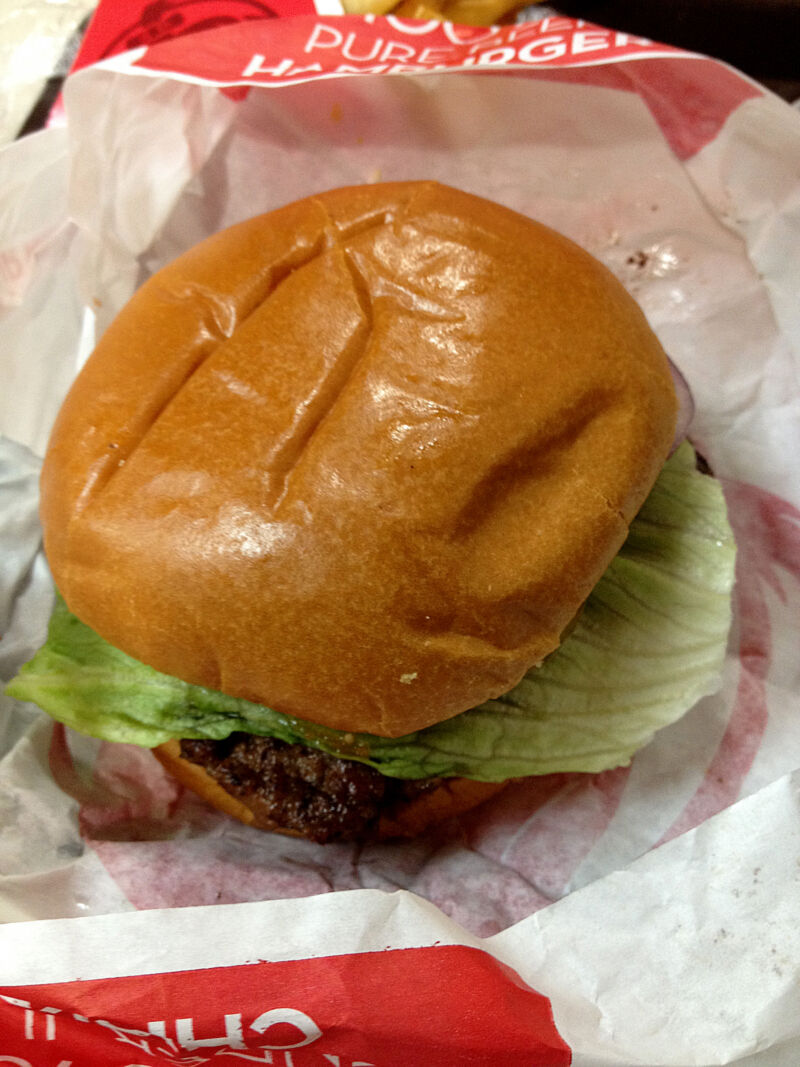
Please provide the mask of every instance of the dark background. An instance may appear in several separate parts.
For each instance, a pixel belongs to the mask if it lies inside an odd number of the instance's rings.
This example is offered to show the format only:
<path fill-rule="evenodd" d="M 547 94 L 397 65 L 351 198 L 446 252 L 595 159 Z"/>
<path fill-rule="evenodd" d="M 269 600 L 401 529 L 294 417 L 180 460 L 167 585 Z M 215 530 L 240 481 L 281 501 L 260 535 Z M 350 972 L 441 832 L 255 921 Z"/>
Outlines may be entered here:
<path fill-rule="evenodd" d="M 555 0 L 552 5 L 564 14 L 583 18 L 609 28 L 617 29 L 719 58 L 751 76 L 791 102 L 800 98 L 800 0 Z"/>

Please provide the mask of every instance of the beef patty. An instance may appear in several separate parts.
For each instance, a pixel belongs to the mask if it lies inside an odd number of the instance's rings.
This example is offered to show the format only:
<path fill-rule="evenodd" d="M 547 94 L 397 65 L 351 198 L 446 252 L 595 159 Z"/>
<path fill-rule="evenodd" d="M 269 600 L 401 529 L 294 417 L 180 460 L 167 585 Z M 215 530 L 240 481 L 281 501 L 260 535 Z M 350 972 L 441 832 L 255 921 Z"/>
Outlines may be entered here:
<path fill-rule="evenodd" d="M 382 815 L 391 815 L 397 807 L 438 786 L 441 778 L 410 780 L 388 778 L 369 766 L 329 755 L 298 744 L 290 744 L 277 739 L 242 733 L 234 733 L 224 740 L 180 740 L 181 757 L 202 767 L 219 784 L 253 810 L 257 817 L 321 843 L 335 841 L 368 840 Z"/>

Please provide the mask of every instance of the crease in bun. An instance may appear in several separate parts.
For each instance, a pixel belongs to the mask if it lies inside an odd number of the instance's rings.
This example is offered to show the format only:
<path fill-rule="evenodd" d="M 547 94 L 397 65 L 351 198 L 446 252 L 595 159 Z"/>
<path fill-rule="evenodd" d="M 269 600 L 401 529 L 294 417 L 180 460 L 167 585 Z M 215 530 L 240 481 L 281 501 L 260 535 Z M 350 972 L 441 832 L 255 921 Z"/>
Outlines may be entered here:
<path fill-rule="evenodd" d="M 337 189 L 287 206 L 212 236 L 155 275 L 137 292 L 100 341 L 61 409 L 44 465 L 41 501 L 46 549 L 56 583 L 72 611 L 111 643 L 158 670 L 331 728 L 393 736 L 407 734 L 505 692 L 551 651 L 619 547 L 670 449 L 677 405 L 666 358 L 638 307 L 608 271 L 570 241 L 506 208 L 431 181 Z"/>

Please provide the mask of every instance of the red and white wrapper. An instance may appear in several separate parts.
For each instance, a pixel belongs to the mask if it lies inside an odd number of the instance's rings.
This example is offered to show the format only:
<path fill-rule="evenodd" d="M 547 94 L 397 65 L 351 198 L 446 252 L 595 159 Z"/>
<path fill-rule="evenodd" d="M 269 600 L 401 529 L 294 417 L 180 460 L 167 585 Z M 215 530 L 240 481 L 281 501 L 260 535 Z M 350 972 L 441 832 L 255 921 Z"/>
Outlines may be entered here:
<path fill-rule="evenodd" d="M 800 370 L 800 114 L 721 63 L 560 17 L 496 29 L 309 14 L 233 22 L 117 55 L 71 77 L 65 93 L 67 124 L 11 145 L 0 157 L 0 313 L 3 328 L 0 477 L 0 668 L 6 676 L 41 640 L 51 598 L 35 520 L 37 462 L 62 395 L 95 339 L 143 277 L 210 231 L 332 185 L 432 177 L 506 204 L 560 229 L 607 263 L 632 291 L 692 388 L 698 409 L 691 437 L 724 482 L 739 549 L 734 625 L 719 694 L 704 700 L 623 768 L 593 776 L 555 775 L 514 785 L 483 808 L 412 843 L 327 847 L 260 833 L 213 814 L 171 782 L 147 751 L 79 739 L 4 697 L 0 744 L 0 1064 L 46 1067 L 267 1063 L 285 1067 L 389 1067 L 393 1065 L 793 1065 L 800 1060 Z"/>

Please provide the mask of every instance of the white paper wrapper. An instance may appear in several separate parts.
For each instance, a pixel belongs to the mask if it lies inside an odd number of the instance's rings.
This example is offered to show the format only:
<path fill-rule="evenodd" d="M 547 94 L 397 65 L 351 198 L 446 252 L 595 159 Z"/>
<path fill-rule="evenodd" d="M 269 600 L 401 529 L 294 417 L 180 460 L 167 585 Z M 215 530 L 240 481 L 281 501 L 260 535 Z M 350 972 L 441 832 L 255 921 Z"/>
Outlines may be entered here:
<path fill-rule="evenodd" d="M 9 997 L 17 986 L 276 959 L 276 930 L 296 932 L 289 959 L 454 942 L 491 952 L 552 1001 L 556 1025 L 578 1064 L 795 1064 L 800 1058 L 800 1026 L 793 993 L 800 979 L 797 779 L 800 762 L 800 477 L 800 309 L 800 115 L 723 66 L 557 19 L 532 30 L 469 31 L 388 21 L 305 19 L 220 31 L 77 74 L 66 92 L 69 126 L 10 146 L 0 158 L 0 304 L 4 336 L 0 428 L 9 440 L 1 464 L 3 563 L 1 664 L 7 675 L 43 634 L 51 597 L 46 568 L 36 555 L 34 472 L 63 393 L 92 342 L 143 277 L 212 230 L 332 185 L 385 179 L 435 178 L 507 204 L 563 231 L 607 263 L 633 292 L 693 389 L 698 410 L 691 436 L 725 484 L 739 548 L 736 617 L 721 690 L 664 732 L 627 767 L 595 776 L 560 775 L 515 785 L 480 810 L 415 842 L 354 849 L 272 837 L 226 821 L 178 791 L 146 751 L 70 738 L 71 761 L 46 720 L 4 698 L 6 754 L 0 763 L 0 915 L 13 924 L 0 931 L 1 989 Z M 489 1040 L 481 1051 L 433 1043 L 418 1063 L 505 1063 Z M 345 1052 L 311 1042 L 294 1051 L 294 1065 L 333 1062 Z M 186 924 L 225 931 L 198 955 L 184 953 Z M 101 948 L 111 932 L 140 948 L 114 971 Z M 48 1015 L 31 998 L 12 1007 L 24 1034 Z M 394 1062 L 365 1023 L 374 1043 L 340 1062 Z M 244 97 L 221 94 L 214 81 L 261 82 Z M 49 967 L 47 944 L 58 944 L 65 967 Z M 176 1063 L 193 1051 L 173 1031 Z M 334 891 L 401 889 L 414 896 Z M 214 905 L 205 911 L 121 912 Z M 550 1052 L 520 1062 L 563 1063 Z M 71 924 L 65 917 L 115 915 Z"/>

